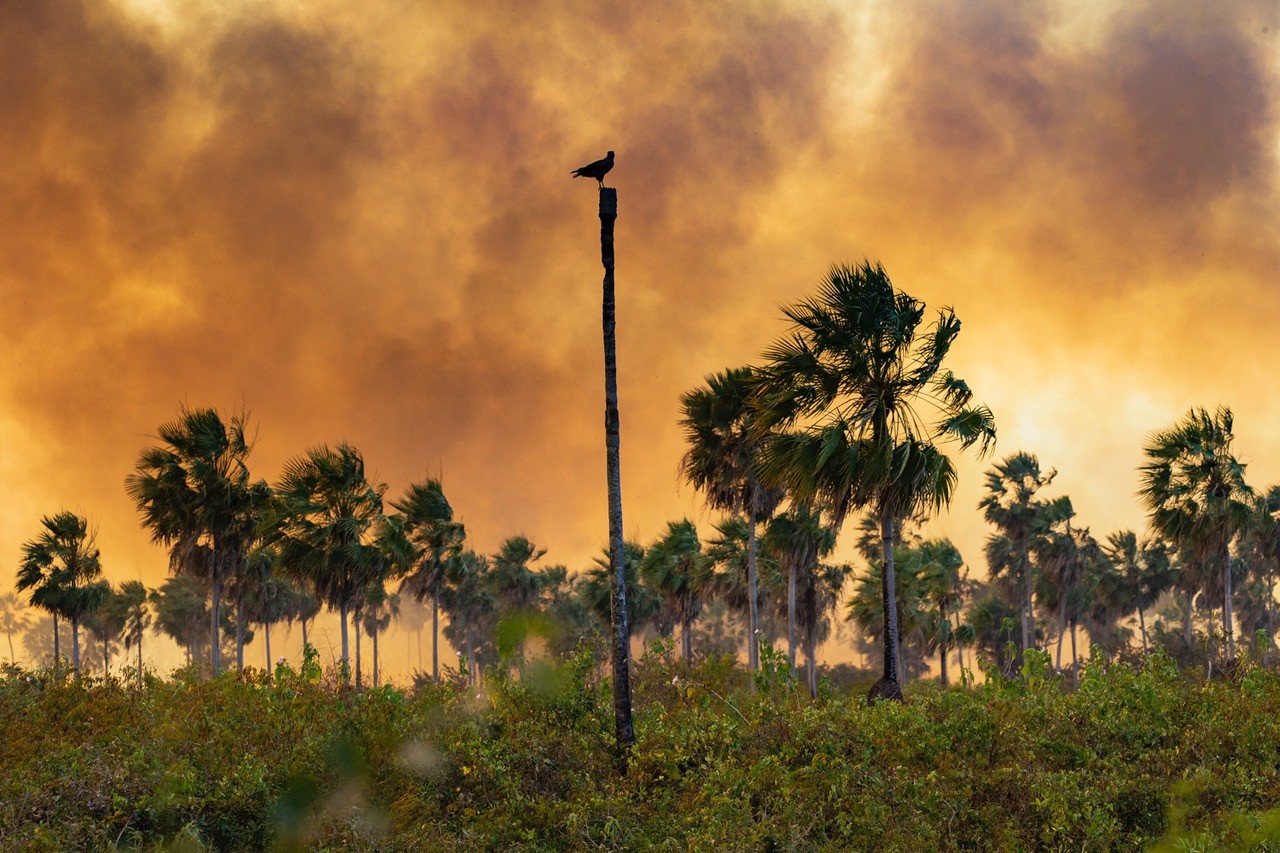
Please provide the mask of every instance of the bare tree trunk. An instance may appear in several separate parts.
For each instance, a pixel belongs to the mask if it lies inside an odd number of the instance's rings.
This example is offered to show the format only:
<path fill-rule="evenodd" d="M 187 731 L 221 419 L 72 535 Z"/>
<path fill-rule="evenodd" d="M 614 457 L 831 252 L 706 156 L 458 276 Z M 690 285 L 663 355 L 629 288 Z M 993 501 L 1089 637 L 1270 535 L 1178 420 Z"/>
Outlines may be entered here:
<path fill-rule="evenodd" d="M 138 655 L 138 679 L 140 687 L 143 682 L 143 665 L 142 642 L 142 635 L 140 631 L 137 639 Z"/>
<path fill-rule="evenodd" d="M 1139 607 L 1138 612 L 1143 651 L 1144 657 L 1148 652 L 1148 641 L 1143 610 Z"/>
<path fill-rule="evenodd" d="M 78 620 L 74 618 L 71 618 L 73 649 L 73 672 L 78 679 L 80 673 L 80 649 L 78 629 Z"/>
<path fill-rule="evenodd" d="M 1031 572 L 1032 568 L 1028 556 L 1024 553 L 1022 557 L 1025 595 L 1024 606 L 1024 615 L 1022 627 L 1022 646 L 1024 654 L 1027 649 L 1031 648 L 1035 638 Z"/>
<path fill-rule="evenodd" d="M 895 584 L 894 552 L 893 548 L 894 536 L 893 521 L 888 511 L 881 509 L 880 520 L 883 555 L 882 578 L 883 640 L 883 675 L 871 688 L 869 699 L 874 702 L 879 699 L 903 700 L 899 679 L 899 659 L 898 655 L 899 631 Z"/>
<path fill-rule="evenodd" d="M 816 645 L 814 632 L 808 631 L 805 637 L 805 654 L 807 662 L 808 675 L 807 680 L 811 697 L 816 699 L 817 691 L 816 652 Z"/>
<path fill-rule="evenodd" d="M 686 608 L 682 628 L 682 639 L 684 660 L 687 664 L 691 664 L 692 652 L 692 623 L 693 621 L 690 609 Z"/>
<path fill-rule="evenodd" d="M 625 774 L 630 749 L 635 742 L 629 672 L 630 636 L 628 621 L 620 469 L 620 426 L 616 369 L 616 312 L 614 270 L 614 225 L 617 215 L 617 191 L 601 184 L 599 195 L 599 215 L 601 223 L 601 255 L 604 272 L 603 282 L 602 321 L 605 370 L 605 430 L 610 556 L 612 585 L 611 610 L 613 625 L 613 694 L 619 771 Z"/>
<path fill-rule="evenodd" d="M 11 663 L 16 664 L 16 658 L 12 641 L 12 633 L 8 631 L 7 635 L 8 643 L 10 650 L 10 659 Z"/>
<path fill-rule="evenodd" d="M 349 677 L 350 667 L 348 626 L 347 622 L 348 610 L 348 604 L 344 601 L 340 606 L 341 637 L 342 651 L 343 677 L 344 683 Z"/>
<path fill-rule="evenodd" d="M 468 674 L 467 683 L 470 685 L 478 682 L 478 675 L 476 672 L 476 666 L 475 647 L 471 637 L 471 628 L 468 626 L 465 633 L 465 641 L 467 646 Z"/>
<path fill-rule="evenodd" d="M 376 689 L 379 685 L 379 663 L 378 628 L 375 622 L 372 634 L 373 662 L 373 671 L 372 675 L 373 681 L 373 687 Z"/>
<path fill-rule="evenodd" d="M 355 641 L 355 685 L 357 690 L 362 689 L 361 650 L 361 635 L 363 630 L 362 619 L 363 605 L 358 602 L 353 611 L 353 630 Z"/>
<path fill-rule="evenodd" d="M 944 687 L 949 686 L 947 654 L 947 646 L 948 646 L 946 633 L 944 633 L 940 642 L 940 650 L 941 682 Z M 940 621 L 943 626 L 949 628 L 949 622 L 947 622 L 944 604 L 940 604 L 939 608 L 940 616 Z"/>
<path fill-rule="evenodd" d="M 1060 603 L 1060 625 L 1059 634 L 1056 646 L 1056 653 L 1055 668 L 1061 672 L 1061 656 L 1064 636 L 1067 630 L 1066 617 L 1066 596 L 1064 594 Z"/>
<path fill-rule="evenodd" d="M 213 591 L 210 634 L 211 642 L 211 663 L 213 675 L 218 675 L 220 668 L 220 642 L 219 630 L 222 581 L 220 568 L 217 564 L 219 559 L 214 559 L 215 566 L 213 574 Z"/>
<path fill-rule="evenodd" d="M 1186 603 L 1185 640 L 1189 651 L 1193 638 L 1193 612 L 1194 590 L 1188 590 L 1187 594 Z"/>
<path fill-rule="evenodd" d="M 54 668 L 56 672 L 60 667 L 60 649 L 59 642 L 58 621 L 57 612 L 52 613 L 54 638 Z"/>
<path fill-rule="evenodd" d="M 237 672 L 242 674 L 244 666 L 244 637 L 245 633 L 244 628 L 242 594 L 238 593 L 236 599 L 236 636 L 237 658 Z"/>
<path fill-rule="evenodd" d="M 750 671 L 755 672 L 759 670 L 759 649 L 758 640 L 759 634 L 758 601 L 757 554 L 756 519 L 754 507 L 748 506 L 748 565 L 749 611 L 748 662 Z M 752 679 L 753 690 L 755 683 Z"/>
<path fill-rule="evenodd" d="M 438 584 L 433 596 L 432 615 L 433 637 L 432 650 L 433 672 L 433 681 L 439 683 L 439 661 L 438 652 L 439 630 L 438 626 L 439 610 L 439 590 Z"/>
<path fill-rule="evenodd" d="M 269 681 L 272 677 L 273 669 L 270 642 L 270 623 L 263 623 L 265 647 L 266 665 L 265 670 Z"/>
<path fill-rule="evenodd" d="M 301 623 L 304 658 L 306 648 L 309 644 L 307 624 L 307 620 L 302 618 Z"/>
<path fill-rule="evenodd" d="M 1228 539 L 1224 545 L 1225 566 L 1224 571 L 1224 586 L 1225 592 L 1223 610 L 1224 633 L 1226 638 L 1226 650 L 1227 660 L 1234 659 L 1234 643 L 1232 589 L 1232 557 L 1230 551 L 1230 540 Z"/>
<path fill-rule="evenodd" d="M 796 603 L 797 565 L 793 559 L 789 568 L 788 583 L 788 654 L 791 673 L 795 675 L 796 669 L 797 644 L 796 635 Z"/>
<path fill-rule="evenodd" d="M 1073 618 L 1070 623 L 1073 673 L 1073 684 L 1077 689 L 1079 685 L 1079 672 L 1076 639 L 1076 628 L 1077 622 Z"/>

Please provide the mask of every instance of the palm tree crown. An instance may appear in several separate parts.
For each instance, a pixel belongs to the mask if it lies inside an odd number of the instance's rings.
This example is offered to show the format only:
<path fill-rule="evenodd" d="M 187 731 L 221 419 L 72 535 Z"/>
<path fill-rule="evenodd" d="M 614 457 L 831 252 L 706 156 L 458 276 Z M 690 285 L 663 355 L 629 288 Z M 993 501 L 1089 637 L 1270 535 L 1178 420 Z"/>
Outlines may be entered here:
<path fill-rule="evenodd" d="M 895 652 L 898 639 L 894 601 L 892 547 L 894 521 L 922 509 L 938 509 L 949 503 L 957 479 L 954 465 L 934 441 L 955 441 L 963 450 L 975 446 L 984 454 L 996 440 L 993 416 L 987 407 L 973 404 L 969 386 L 942 367 L 961 325 L 951 309 L 943 309 L 932 326 L 922 331 L 925 304 L 896 289 L 882 267 L 865 262 L 855 267 L 833 266 L 814 297 L 783 309 L 792 329 L 765 353 L 766 362 L 756 396 L 757 429 L 788 428 L 792 431 L 768 440 L 761 471 L 764 482 L 784 487 L 795 500 L 825 507 L 839 526 L 852 509 L 873 506 L 881 523 L 884 558 L 882 579 L 886 623 L 885 674 L 873 689 L 873 696 L 900 696 Z M 926 421 L 926 406 L 934 413 Z"/>

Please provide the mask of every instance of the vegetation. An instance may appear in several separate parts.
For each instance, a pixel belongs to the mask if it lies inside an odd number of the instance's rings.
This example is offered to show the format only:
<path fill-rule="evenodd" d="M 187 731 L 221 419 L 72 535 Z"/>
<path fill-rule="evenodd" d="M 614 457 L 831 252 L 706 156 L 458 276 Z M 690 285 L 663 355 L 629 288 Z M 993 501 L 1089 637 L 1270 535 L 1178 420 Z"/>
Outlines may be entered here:
<path fill-rule="evenodd" d="M 659 644 L 634 666 L 636 747 L 628 775 L 613 774 L 611 687 L 598 673 L 596 648 L 583 647 L 563 661 L 529 660 L 513 678 L 491 669 L 482 689 L 425 681 L 415 690 L 342 691 L 338 672 L 321 675 L 312 656 L 298 671 L 280 665 L 269 680 L 257 669 L 207 680 L 188 668 L 165 680 L 68 679 L 53 672 L 9 669 L 0 681 L 0 718 L 9 736 L 0 742 L 0 847 L 7 849 L 151 849 L 166 843 L 182 849 L 490 849 L 497 846 L 543 849 L 863 849 L 871 838 L 881 850 L 960 849 L 1205 849 L 1220 844 L 1243 850 L 1280 839 L 1273 807 L 1280 782 L 1280 678 L 1251 656 L 1227 681 L 1203 682 L 1158 651 L 1137 666 L 1090 660 L 1075 691 L 1049 675 L 1047 655 L 1032 650 L 1018 679 L 992 676 L 978 689 L 916 689 L 907 702 L 867 705 L 862 694 L 824 684 L 813 701 L 788 674 L 784 656 L 764 646 L 758 692 L 747 690 L 749 673 L 722 659 L 688 667 L 668 644 Z"/>

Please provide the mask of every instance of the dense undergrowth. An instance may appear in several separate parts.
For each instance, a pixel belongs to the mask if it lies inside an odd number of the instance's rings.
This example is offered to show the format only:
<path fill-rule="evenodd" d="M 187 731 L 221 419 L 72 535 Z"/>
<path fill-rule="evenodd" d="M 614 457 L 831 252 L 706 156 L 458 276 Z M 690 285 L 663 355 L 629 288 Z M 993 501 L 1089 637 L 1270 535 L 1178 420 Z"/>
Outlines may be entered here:
<path fill-rule="evenodd" d="M 861 694 L 808 697 L 774 665 L 754 693 L 741 670 L 725 660 L 688 668 L 663 654 L 646 655 L 635 670 L 636 746 L 625 778 L 615 772 L 610 699 L 590 653 L 584 652 L 562 664 L 530 663 L 517 679 L 491 673 L 484 688 L 428 684 L 418 689 L 337 690 L 315 667 L 204 680 L 181 670 L 171 679 L 74 681 L 45 672 L 8 671 L 0 681 L 0 849 L 352 849 L 989 850 L 1280 849 L 1280 822 L 1268 811 L 1280 802 L 1280 675 L 1245 663 L 1228 680 L 1205 683 L 1157 653 L 1137 668 L 1094 661 L 1085 667 L 1078 691 L 1067 691 L 1035 658 L 1016 682 L 993 677 L 979 687 L 944 690 L 926 683 L 910 685 L 907 702 L 866 705 Z"/>

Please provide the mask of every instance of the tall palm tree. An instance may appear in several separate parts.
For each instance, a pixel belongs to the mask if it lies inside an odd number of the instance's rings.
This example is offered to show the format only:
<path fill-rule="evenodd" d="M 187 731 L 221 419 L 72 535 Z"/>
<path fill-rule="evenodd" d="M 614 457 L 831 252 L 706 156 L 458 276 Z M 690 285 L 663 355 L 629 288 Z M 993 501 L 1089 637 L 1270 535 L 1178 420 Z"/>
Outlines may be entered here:
<path fill-rule="evenodd" d="M 816 698 L 818 686 L 816 652 L 817 646 L 829 636 L 832 621 L 831 616 L 837 605 L 846 580 L 852 569 L 849 564 L 829 564 L 820 562 L 798 575 L 797 586 L 796 625 L 800 643 L 805 655 L 807 674 L 806 682 L 811 696 Z"/>
<path fill-rule="evenodd" d="M 705 551 L 715 570 L 709 582 L 709 597 L 723 603 L 747 625 L 747 646 L 753 645 L 763 638 L 772 641 L 780 635 L 772 615 L 779 609 L 773 597 L 780 591 L 785 595 L 779 569 L 772 553 L 767 548 L 757 548 L 755 559 L 757 584 L 754 598 L 758 601 L 756 634 L 750 630 L 750 603 L 752 599 L 750 579 L 751 552 L 749 527 L 744 516 L 731 516 L 712 525 L 717 534 L 707 539 Z"/>
<path fill-rule="evenodd" d="M 1258 510 L 1259 496 L 1244 480 L 1245 467 L 1232 453 L 1234 419 L 1230 408 L 1220 406 L 1212 416 L 1204 407 L 1194 407 L 1175 425 L 1154 435 L 1143 449 L 1149 461 L 1140 468 L 1142 483 L 1139 495 L 1148 511 L 1152 528 L 1175 544 L 1187 546 L 1201 563 L 1213 556 L 1222 561 L 1223 602 L 1222 617 L 1228 658 L 1234 657 L 1232 598 L 1232 557 L 1230 547 L 1233 538 L 1251 524 Z"/>
<path fill-rule="evenodd" d="M 643 638 L 648 631 L 658 627 L 662 608 L 662 599 L 649 585 L 644 583 L 640 569 L 646 553 L 645 548 L 637 542 L 627 541 L 624 548 L 625 589 L 627 622 L 635 634 Z M 595 558 L 591 567 L 579 575 L 576 586 L 581 599 L 602 625 L 609 626 L 611 617 L 612 570 L 609 551 L 605 550 L 600 557 Z"/>
<path fill-rule="evenodd" d="M 882 579 L 886 635 L 883 676 L 871 689 L 872 698 L 901 699 L 897 665 L 898 628 L 896 621 L 893 550 L 895 521 L 925 509 L 937 510 L 949 504 L 957 478 L 955 466 L 935 442 L 949 441 L 985 454 L 996 440 L 994 420 L 988 408 L 973 404 L 969 386 L 942 366 L 961 326 L 952 309 L 943 309 L 932 326 L 921 330 L 925 304 L 896 289 L 882 267 L 865 262 L 856 267 L 833 266 L 814 297 L 783 309 L 791 324 L 791 330 L 768 350 L 757 396 L 757 434 L 777 426 L 792 430 L 768 440 L 761 471 L 764 482 L 784 488 L 798 501 L 826 506 L 838 528 L 853 509 L 871 506 L 880 521 L 883 554 Z M 926 423 L 925 406 L 933 410 L 932 423 Z"/>
<path fill-rule="evenodd" d="M 0 629 L 6 636 L 8 642 L 10 654 L 10 662 L 16 664 L 17 660 L 12 640 L 13 633 L 21 633 L 29 629 L 32 623 L 31 617 L 15 593 L 0 594 Z"/>
<path fill-rule="evenodd" d="M 112 590 L 108 584 L 106 594 L 98 607 L 84 617 L 84 625 L 95 639 L 101 644 L 103 657 L 104 677 L 109 675 L 111 650 L 123 637 L 126 619 L 124 604 L 118 591 Z"/>
<path fill-rule="evenodd" d="M 741 367 L 707 376 L 705 385 L 681 396 L 682 420 L 688 447 L 680 465 L 684 478 L 702 492 L 711 508 L 746 516 L 748 536 L 748 664 L 752 671 L 758 669 L 759 606 L 756 523 L 768 518 L 782 499 L 782 490 L 764 485 L 759 476 L 759 455 L 767 433 L 758 423 L 751 402 L 757 383 L 755 368 Z"/>
<path fill-rule="evenodd" d="M 143 635 L 151 625 L 152 617 L 148 602 L 148 590 L 141 580 L 126 580 L 121 585 L 117 595 L 119 606 L 123 615 L 123 637 L 126 651 L 136 646 L 139 684 L 142 684 L 143 668 L 142 643 Z"/>
<path fill-rule="evenodd" d="M 432 678 L 439 682 L 439 627 L 440 595 L 447 563 L 460 553 L 465 539 L 465 529 L 461 523 L 454 521 L 453 509 L 446 498 L 439 480 L 429 479 L 424 482 L 411 484 L 402 498 L 391 505 L 405 517 L 406 532 L 414 552 L 413 565 L 401 584 L 401 593 L 411 595 L 420 603 L 430 596 L 432 603 Z"/>
<path fill-rule="evenodd" d="M 178 575 L 167 578 L 160 588 L 149 591 L 149 601 L 154 609 L 156 630 L 179 644 L 185 651 L 189 662 L 195 661 L 201 648 L 211 638 L 207 629 L 210 609 L 208 602 L 209 592 L 204 580 L 188 575 Z"/>
<path fill-rule="evenodd" d="M 400 600 L 398 595 L 387 593 L 385 586 L 377 584 L 369 592 L 366 602 L 362 624 L 363 631 L 371 637 L 373 652 L 373 685 L 376 690 L 380 682 L 379 635 L 389 627 L 392 619 L 399 615 Z"/>
<path fill-rule="evenodd" d="M 1050 484 L 1056 475 L 1055 469 L 1042 473 L 1038 458 L 1033 454 L 1020 451 L 1005 458 L 986 473 L 986 493 L 979 504 L 985 520 L 997 528 L 997 533 L 989 537 L 986 551 L 992 575 L 1007 573 L 1022 590 L 1021 604 L 1021 649 L 1023 653 L 1035 643 L 1035 631 L 1033 598 L 1034 574 L 1031 556 L 1035 537 L 1045 532 L 1051 523 L 1046 517 L 1050 504 L 1038 496 L 1040 490 Z"/>
<path fill-rule="evenodd" d="M 41 519 L 42 532 L 36 538 L 23 544 L 16 586 L 18 592 L 30 591 L 29 603 L 33 606 L 69 620 L 72 628 L 73 655 L 72 660 L 74 671 L 78 674 L 80 670 L 79 626 L 86 616 L 96 610 L 108 596 L 110 589 L 106 582 L 99 580 L 102 572 L 99 550 L 85 518 L 67 510 L 52 516 L 47 516 Z"/>
<path fill-rule="evenodd" d="M 335 447 L 322 445 L 288 461 L 276 490 L 276 499 L 266 527 L 278 552 L 278 564 L 283 572 L 310 585 L 319 600 L 340 613 L 343 666 L 350 669 L 349 613 L 360 606 L 370 585 L 388 575 L 388 557 L 380 543 L 389 522 L 382 503 L 386 485 L 371 483 L 366 476 L 363 457 L 355 447 L 342 442 Z"/>
<path fill-rule="evenodd" d="M 799 588 L 814 586 L 808 575 L 816 571 L 820 560 L 828 556 L 835 547 L 836 531 L 822 520 L 821 513 L 804 504 L 793 501 L 786 511 L 770 519 L 764 538 L 765 545 L 787 577 L 786 612 L 788 631 L 788 657 L 792 673 L 796 668 L 798 619 L 797 608 L 797 592 Z"/>
<path fill-rule="evenodd" d="M 252 480 L 247 463 L 252 446 L 247 433 L 247 414 L 236 415 L 225 422 L 215 409 L 191 409 L 182 404 L 178 419 L 162 424 L 157 431 L 162 444 L 142 450 L 134 473 L 126 477 L 126 491 L 135 503 L 152 540 L 170 548 L 170 571 L 193 574 L 209 579 L 212 589 L 210 624 L 211 665 L 215 676 L 221 667 L 220 633 L 223 584 L 236 574 L 259 536 L 260 515 L 271 500 L 271 489 L 264 480 Z"/>
<path fill-rule="evenodd" d="M 665 533 L 647 548 L 640 566 L 640 573 L 647 586 L 662 598 L 663 606 L 673 621 L 681 626 L 681 647 L 684 660 L 691 663 L 693 650 L 692 626 L 700 611 L 709 588 L 712 571 L 711 561 L 704 555 L 695 525 L 688 518 L 668 523 Z"/>

